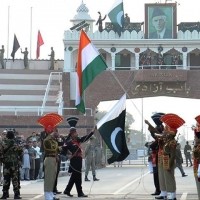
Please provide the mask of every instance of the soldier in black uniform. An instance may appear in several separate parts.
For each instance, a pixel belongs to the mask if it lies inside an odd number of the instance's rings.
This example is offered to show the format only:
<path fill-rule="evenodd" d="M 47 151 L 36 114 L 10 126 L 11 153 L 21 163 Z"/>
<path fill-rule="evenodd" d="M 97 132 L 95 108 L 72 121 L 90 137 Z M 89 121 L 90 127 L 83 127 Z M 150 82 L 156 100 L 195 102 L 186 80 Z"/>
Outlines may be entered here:
<path fill-rule="evenodd" d="M 68 150 L 72 153 L 70 160 L 69 173 L 71 173 L 70 179 L 63 193 L 71 197 L 74 196 L 70 194 L 72 188 L 74 184 L 76 185 L 77 193 L 78 193 L 78 197 L 89 197 L 83 193 L 82 188 L 82 152 L 81 143 L 88 141 L 89 139 L 94 133 L 96 129 L 96 127 L 92 130 L 90 134 L 80 137 L 79 137 L 77 132 L 75 126 L 78 120 L 78 118 L 72 117 L 67 119 L 68 123 L 69 123 L 71 128 L 70 129 L 69 136 L 65 143 L 63 147 L 63 153 L 66 154 Z"/>
<path fill-rule="evenodd" d="M 149 149 L 150 147 L 152 151 L 151 154 L 153 169 L 153 175 L 155 190 L 155 192 L 150 195 L 159 195 L 161 191 L 160 188 L 158 172 L 158 152 L 159 146 L 158 139 L 155 135 L 155 133 L 163 134 L 162 133 L 162 132 L 164 128 L 161 121 L 160 122 L 160 117 L 165 114 L 163 113 L 156 113 L 152 116 L 151 117 L 152 119 L 156 125 L 156 127 L 155 128 L 151 128 L 151 126 L 147 120 L 144 122 L 147 123 L 149 126 L 149 130 L 151 134 L 151 135 L 154 139 L 154 141 L 149 144 Z"/>
<path fill-rule="evenodd" d="M 15 139 L 15 134 L 13 130 L 8 130 L 7 133 L 6 138 L 4 141 L 4 142 L 1 147 L 1 155 L 3 155 L 2 161 L 3 163 L 3 174 L 4 178 L 3 189 L 3 194 L 1 198 L 0 199 L 5 199 L 9 198 L 9 192 L 10 184 L 11 180 L 12 180 L 14 195 L 14 199 L 21 199 L 20 194 L 20 181 L 19 172 L 22 161 L 23 155 L 23 147 L 18 144 L 17 143 Z"/>

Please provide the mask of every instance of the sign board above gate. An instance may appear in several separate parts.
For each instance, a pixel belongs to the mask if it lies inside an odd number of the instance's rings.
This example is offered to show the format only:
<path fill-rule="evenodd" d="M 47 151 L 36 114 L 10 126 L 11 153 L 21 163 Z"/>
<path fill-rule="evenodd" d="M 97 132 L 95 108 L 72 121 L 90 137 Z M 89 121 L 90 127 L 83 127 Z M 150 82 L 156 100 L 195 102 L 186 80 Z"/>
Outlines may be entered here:
<path fill-rule="evenodd" d="M 152 82 L 159 81 L 166 82 L 183 81 L 187 81 L 187 70 L 138 70 L 136 73 L 135 77 L 135 81 L 138 82 Z"/>

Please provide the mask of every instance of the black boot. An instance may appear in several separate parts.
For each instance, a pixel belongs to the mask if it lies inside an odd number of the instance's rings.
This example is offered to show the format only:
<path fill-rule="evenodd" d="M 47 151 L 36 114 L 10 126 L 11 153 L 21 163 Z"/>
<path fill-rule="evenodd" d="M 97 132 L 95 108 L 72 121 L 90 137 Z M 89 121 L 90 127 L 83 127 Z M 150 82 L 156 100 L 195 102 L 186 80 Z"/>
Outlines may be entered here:
<path fill-rule="evenodd" d="M 20 196 L 20 192 L 18 191 L 19 192 L 15 192 L 14 199 L 22 199 Z"/>
<path fill-rule="evenodd" d="M 90 181 L 86 175 L 85 177 L 85 181 Z"/>
<path fill-rule="evenodd" d="M 64 194 L 65 194 L 70 197 L 72 197 L 74 196 L 70 194 L 70 192 L 65 189 L 63 193 Z"/>
<path fill-rule="evenodd" d="M 3 194 L 1 198 L 0 199 L 5 199 L 9 198 L 9 194 L 7 192 L 3 192 Z"/>
<path fill-rule="evenodd" d="M 99 181 L 99 178 L 98 180 L 94 174 L 93 176 L 93 181 Z"/>
<path fill-rule="evenodd" d="M 85 193 L 81 193 L 77 195 L 79 196 L 77 197 L 88 197 L 88 195 L 83 194 Z"/>
<path fill-rule="evenodd" d="M 14 195 L 14 199 L 23 199 L 18 195 Z"/>

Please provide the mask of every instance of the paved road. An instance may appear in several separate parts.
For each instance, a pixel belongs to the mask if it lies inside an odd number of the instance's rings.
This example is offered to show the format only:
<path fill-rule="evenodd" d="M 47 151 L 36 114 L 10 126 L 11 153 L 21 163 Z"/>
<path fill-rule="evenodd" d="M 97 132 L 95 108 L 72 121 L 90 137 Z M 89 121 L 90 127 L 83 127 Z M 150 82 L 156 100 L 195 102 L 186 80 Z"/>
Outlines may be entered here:
<path fill-rule="evenodd" d="M 88 199 L 122 199 L 145 200 L 151 200 L 155 198 L 149 194 L 154 193 L 153 179 L 153 175 L 148 172 L 148 168 L 145 166 L 130 166 L 116 167 L 110 166 L 105 168 L 97 170 L 97 177 L 101 180 L 97 182 L 92 181 L 88 182 L 83 181 L 83 189 L 84 193 L 89 195 Z M 176 169 L 177 195 L 177 199 L 182 200 L 198 200 L 192 168 L 187 167 L 183 167 L 188 177 L 182 177 L 180 171 Z M 21 181 L 21 195 L 24 200 L 44 200 L 43 191 L 43 180 L 39 180 L 35 181 Z M 69 176 L 63 176 L 59 177 L 58 188 L 59 191 L 64 191 L 66 185 L 69 179 Z M 75 186 L 71 192 L 75 196 L 72 198 L 68 197 L 62 194 L 56 196 L 60 197 L 60 200 L 73 199 L 82 199 L 77 197 Z M 10 199 L 14 199 L 13 198 L 12 186 L 10 192 Z M 92 176 L 90 171 L 89 177 L 91 180 Z"/>

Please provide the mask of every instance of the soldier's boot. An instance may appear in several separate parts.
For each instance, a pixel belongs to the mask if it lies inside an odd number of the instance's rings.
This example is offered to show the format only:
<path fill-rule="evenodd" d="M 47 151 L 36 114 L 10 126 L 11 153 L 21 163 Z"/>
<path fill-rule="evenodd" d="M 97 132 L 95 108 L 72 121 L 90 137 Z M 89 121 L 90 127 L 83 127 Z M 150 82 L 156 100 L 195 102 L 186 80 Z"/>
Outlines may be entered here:
<path fill-rule="evenodd" d="M 8 192 L 3 192 L 3 194 L 1 198 L 0 199 L 5 199 L 9 198 L 9 196 Z"/>
<path fill-rule="evenodd" d="M 90 181 L 86 175 L 85 177 L 85 181 Z"/>
<path fill-rule="evenodd" d="M 94 174 L 93 176 L 93 181 L 99 181 L 99 178 L 98 180 Z"/>
<path fill-rule="evenodd" d="M 20 196 L 20 192 L 15 192 L 14 199 L 22 199 Z"/>

